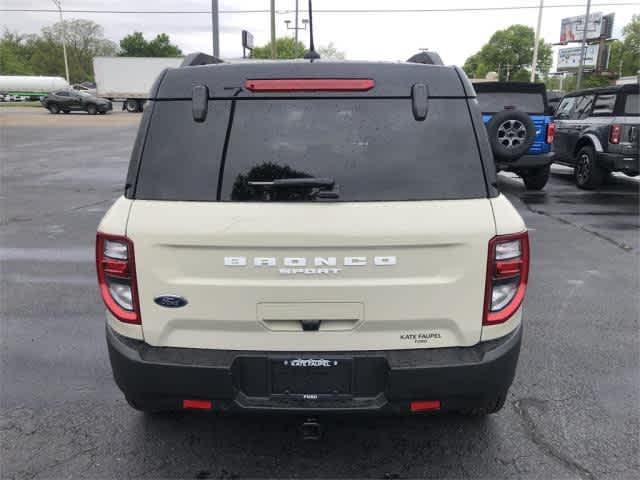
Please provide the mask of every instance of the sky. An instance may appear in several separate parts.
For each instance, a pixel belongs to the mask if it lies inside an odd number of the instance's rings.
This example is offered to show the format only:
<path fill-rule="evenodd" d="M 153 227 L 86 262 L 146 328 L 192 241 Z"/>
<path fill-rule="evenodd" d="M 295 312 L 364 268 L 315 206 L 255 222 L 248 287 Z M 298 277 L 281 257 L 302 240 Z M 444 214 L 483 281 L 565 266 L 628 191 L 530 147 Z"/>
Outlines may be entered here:
<path fill-rule="evenodd" d="M 327 45 L 330 41 L 351 60 L 404 60 L 422 48 L 438 51 L 445 63 L 462 65 L 467 57 L 477 52 L 495 31 L 517 23 L 536 28 L 538 10 L 496 10 L 484 12 L 350 13 L 342 12 L 324 13 L 319 10 L 370 9 L 437 9 L 450 8 L 539 6 L 538 0 L 352 0 L 314 0 L 314 29 L 316 45 Z M 165 10 L 198 11 L 206 13 L 175 14 L 125 13 L 109 14 L 87 13 L 65 13 L 65 18 L 81 18 L 93 20 L 103 26 L 106 38 L 116 41 L 134 31 L 142 31 L 148 39 L 164 31 L 186 53 L 197 51 L 212 53 L 211 33 L 210 0 L 62 0 L 63 9 L 107 10 Z M 269 0 L 220 0 L 220 49 L 222 58 L 238 58 L 242 56 L 241 32 L 244 28 L 254 35 L 256 46 L 268 43 L 270 36 Z M 540 35 L 548 42 L 555 43 L 559 41 L 561 18 L 584 14 L 587 0 L 545 0 L 545 5 L 581 5 L 558 8 L 544 8 Z M 41 28 L 57 21 L 58 12 L 0 12 L 0 27 L 23 33 L 37 33 Z M 640 13 L 640 1 L 608 0 L 593 0 L 592 12 L 615 13 L 614 36 L 619 38 L 623 27 L 634 13 Z M 276 36 L 293 36 L 293 31 L 286 28 L 285 20 L 293 21 L 294 15 L 283 11 L 295 9 L 295 0 L 276 0 Z M 52 0 L 0 0 L 0 9 L 44 9 L 55 8 Z M 223 13 L 230 10 L 265 10 L 257 13 Z M 300 39 L 308 44 L 308 31 L 299 31 Z M 300 0 L 300 8 L 306 7 L 308 0 Z M 300 18 L 307 18 L 306 12 L 302 12 Z"/>

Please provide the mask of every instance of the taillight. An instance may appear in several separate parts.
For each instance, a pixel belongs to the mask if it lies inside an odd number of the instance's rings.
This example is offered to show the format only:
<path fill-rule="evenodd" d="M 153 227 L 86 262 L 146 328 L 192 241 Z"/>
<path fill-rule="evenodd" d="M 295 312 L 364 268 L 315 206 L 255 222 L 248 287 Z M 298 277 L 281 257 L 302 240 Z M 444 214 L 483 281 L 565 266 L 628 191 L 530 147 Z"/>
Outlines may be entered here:
<path fill-rule="evenodd" d="M 547 125 L 546 139 L 546 143 L 548 144 L 552 144 L 554 140 L 556 125 L 555 123 L 551 123 Z"/>
<path fill-rule="evenodd" d="M 141 324 L 137 287 L 133 243 L 127 237 L 105 234 L 98 231 L 96 239 L 96 265 L 101 296 L 108 310 L 120 321 L 133 324 Z"/>
<path fill-rule="evenodd" d="M 370 79 L 356 78 L 346 79 L 324 78 L 291 78 L 287 79 L 250 79 L 245 81 L 245 88 L 251 91 L 260 92 L 281 92 L 304 91 L 366 91 L 372 89 L 375 85 L 374 80 Z"/>
<path fill-rule="evenodd" d="M 529 241 L 527 231 L 518 234 L 495 236 L 489 243 L 485 300 L 485 307 L 483 325 L 492 325 L 505 322 L 518 310 L 524 298 L 528 279 L 529 265 Z"/>
<path fill-rule="evenodd" d="M 619 144 L 621 139 L 622 131 L 622 126 L 618 124 L 613 124 L 610 128 L 609 142 L 612 144 Z"/>

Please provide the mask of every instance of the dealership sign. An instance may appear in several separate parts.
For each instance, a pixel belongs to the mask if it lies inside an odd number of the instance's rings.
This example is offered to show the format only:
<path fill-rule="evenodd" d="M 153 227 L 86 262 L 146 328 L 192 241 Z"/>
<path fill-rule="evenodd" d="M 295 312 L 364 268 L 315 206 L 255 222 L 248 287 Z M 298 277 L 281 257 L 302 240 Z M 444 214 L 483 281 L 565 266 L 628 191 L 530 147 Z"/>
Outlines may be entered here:
<path fill-rule="evenodd" d="M 589 15 L 589 20 L 586 26 L 586 40 L 594 40 L 602 38 L 610 38 L 612 33 L 614 14 L 604 15 L 600 12 L 596 12 Z M 562 19 L 561 26 L 560 43 L 567 43 L 577 41 L 582 41 L 585 30 L 585 15 L 581 15 Z"/>
<path fill-rule="evenodd" d="M 557 70 L 570 70 L 577 69 L 579 65 L 581 48 L 577 47 L 575 48 L 565 48 L 559 50 L 558 55 Z M 593 45 L 588 45 L 585 47 L 584 68 L 596 68 L 598 60 L 599 47 L 598 43 Z"/>

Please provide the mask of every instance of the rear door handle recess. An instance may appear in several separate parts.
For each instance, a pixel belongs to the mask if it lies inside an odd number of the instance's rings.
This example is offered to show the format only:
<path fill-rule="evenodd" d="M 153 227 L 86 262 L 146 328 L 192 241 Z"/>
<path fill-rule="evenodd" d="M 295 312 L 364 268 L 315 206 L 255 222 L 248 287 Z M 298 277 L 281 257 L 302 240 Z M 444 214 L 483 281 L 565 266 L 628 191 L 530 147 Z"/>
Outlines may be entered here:
<path fill-rule="evenodd" d="M 318 331 L 320 327 L 321 323 L 321 320 L 302 320 L 300 321 L 303 331 Z"/>

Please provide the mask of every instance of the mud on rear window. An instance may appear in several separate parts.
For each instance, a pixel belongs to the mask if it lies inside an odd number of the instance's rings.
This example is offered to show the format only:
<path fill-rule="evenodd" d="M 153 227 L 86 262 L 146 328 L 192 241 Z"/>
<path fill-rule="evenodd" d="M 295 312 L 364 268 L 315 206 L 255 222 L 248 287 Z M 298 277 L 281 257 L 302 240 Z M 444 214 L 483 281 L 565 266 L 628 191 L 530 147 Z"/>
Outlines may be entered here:
<path fill-rule="evenodd" d="M 274 180 L 288 178 L 320 178 L 333 180 L 332 201 L 392 201 L 481 198 L 488 196 L 482 162 L 465 98 L 430 98 L 427 119 L 421 122 L 414 119 L 410 98 L 299 98 L 210 100 L 206 122 L 193 122 L 190 101 L 155 101 L 141 162 L 135 197 L 141 199 L 197 201 L 304 201 L 319 200 L 316 187 L 272 188 L 264 185 Z"/>

